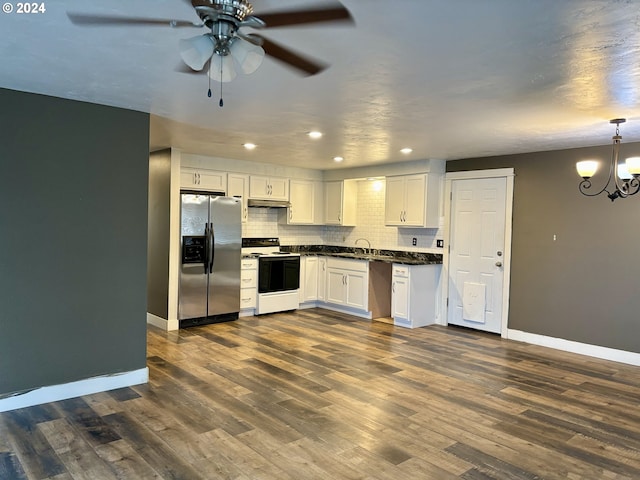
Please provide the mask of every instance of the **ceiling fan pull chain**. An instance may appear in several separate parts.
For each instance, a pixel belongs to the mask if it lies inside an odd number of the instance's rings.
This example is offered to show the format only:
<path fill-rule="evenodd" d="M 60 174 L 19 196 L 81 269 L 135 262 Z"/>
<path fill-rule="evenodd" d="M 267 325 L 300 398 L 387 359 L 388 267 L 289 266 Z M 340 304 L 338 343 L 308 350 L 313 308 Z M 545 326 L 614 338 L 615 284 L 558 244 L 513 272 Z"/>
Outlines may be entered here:
<path fill-rule="evenodd" d="M 223 87 L 223 80 L 222 82 L 223 74 L 223 62 L 221 62 L 220 67 L 220 94 L 219 107 L 223 107 L 224 106 L 223 97 L 223 91 L 222 93 Z"/>
<path fill-rule="evenodd" d="M 209 73 L 208 76 L 208 90 L 207 95 L 210 99 L 212 95 L 211 88 L 211 77 Z M 212 65 L 211 61 L 211 57 L 209 60 L 209 70 L 211 69 L 211 65 Z"/>

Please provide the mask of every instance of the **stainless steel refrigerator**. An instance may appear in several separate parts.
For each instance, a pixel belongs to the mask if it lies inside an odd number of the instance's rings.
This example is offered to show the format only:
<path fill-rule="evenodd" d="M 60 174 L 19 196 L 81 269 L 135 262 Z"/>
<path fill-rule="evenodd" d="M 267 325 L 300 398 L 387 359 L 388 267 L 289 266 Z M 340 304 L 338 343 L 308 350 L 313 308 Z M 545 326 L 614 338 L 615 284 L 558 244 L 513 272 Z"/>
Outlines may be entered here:
<path fill-rule="evenodd" d="M 178 318 L 180 327 L 185 327 L 237 319 L 240 305 L 241 223 L 241 201 L 237 198 L 194 192 L 181 192 L 181 261 L 179 279 L 179 295 Z"/>

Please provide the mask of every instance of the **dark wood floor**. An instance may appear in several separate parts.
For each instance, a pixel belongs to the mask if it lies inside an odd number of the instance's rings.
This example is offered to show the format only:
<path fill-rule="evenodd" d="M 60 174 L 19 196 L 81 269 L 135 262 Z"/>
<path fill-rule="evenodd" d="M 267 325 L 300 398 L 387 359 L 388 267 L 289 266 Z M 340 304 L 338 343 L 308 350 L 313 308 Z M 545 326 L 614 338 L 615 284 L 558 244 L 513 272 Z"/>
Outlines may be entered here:
<path fill-rule="evenodd" d="M 167 333 L 149 326 L 148 357 L 150 384 L 0 414 L 0 479 L 67 479 L 311 479 L 640 479 L 640 368 L 590 358 L 500 339 L 494 335 L 437 326 L 409 330 L 316 309 L 258 317 Z"/>

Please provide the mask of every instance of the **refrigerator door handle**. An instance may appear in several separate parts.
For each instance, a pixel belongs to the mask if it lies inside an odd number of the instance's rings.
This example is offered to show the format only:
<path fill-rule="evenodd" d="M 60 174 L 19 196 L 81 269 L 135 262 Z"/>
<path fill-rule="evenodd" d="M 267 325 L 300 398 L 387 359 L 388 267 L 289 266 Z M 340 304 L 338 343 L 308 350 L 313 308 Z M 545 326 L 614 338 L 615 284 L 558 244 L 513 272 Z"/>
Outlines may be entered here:
<path fill-rule="evenodd" d="M 204 265 L 204 273 L 205 275 L 209 273 L 208 269 L 209 267 L 209 259 L 210 255 L 209 246 L 209 227 L 208 223 L 205 223 L 205 230 L 204 234 L 205 238 L 204 251 L 204 257 L 203 261 Z"/>
<path fill-rule="evenodd" d="M 213 266 L 215 254 L 215 235 L 214 230 L 213 223 L 209 223 L 210 227 L 209 231 L 210 235 L 210 254 L 209 273 L 213 273 Z"/>

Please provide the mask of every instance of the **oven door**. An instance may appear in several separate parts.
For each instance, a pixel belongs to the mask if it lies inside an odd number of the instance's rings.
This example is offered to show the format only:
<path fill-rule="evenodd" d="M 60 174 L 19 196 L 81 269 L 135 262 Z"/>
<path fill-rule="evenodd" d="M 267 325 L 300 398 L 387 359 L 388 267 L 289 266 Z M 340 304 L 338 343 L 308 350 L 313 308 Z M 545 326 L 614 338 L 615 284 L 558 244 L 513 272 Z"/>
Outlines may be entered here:
<path fill-rule="evenodd" d="M 299 288 L 300 274 L 300 256 L 287 256 L 279 255 L 277 256 L 263 256 L 258 258 L 258 294 L 296 290 Z"/>

